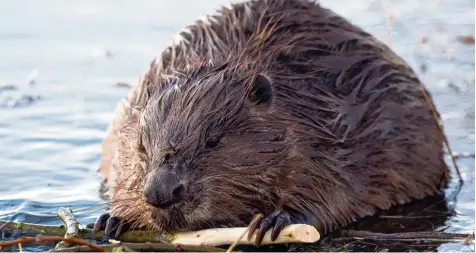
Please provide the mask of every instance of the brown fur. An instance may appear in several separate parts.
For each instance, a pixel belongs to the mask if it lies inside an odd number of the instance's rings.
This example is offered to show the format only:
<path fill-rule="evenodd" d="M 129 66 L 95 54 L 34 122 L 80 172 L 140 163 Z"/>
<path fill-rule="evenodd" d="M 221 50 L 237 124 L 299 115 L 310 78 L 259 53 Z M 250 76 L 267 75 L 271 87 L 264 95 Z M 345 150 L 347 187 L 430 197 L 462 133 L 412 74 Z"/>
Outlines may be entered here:
<path fill-rule="evenodd" d="M 288 211 L 296 222 L 304 222 L 314 225 L 323 233 L 382 209 L 437 193 L 448 183 L 449 171 L 443 159 L 442 140 L 435 121 L 422 94 L 421 83 L 410 67 L 384 44 L 331 11 L 305 0 L 259 0 L 234 5 L 203 21 L 198 21 L 182 32 L 179 39 L 162 53 L 126 99 L 120 102 L 116 118 L 111 125 L 103 145 L 101 171 L 111 185 L 111 210 L 113 215 L 133 221 L 138 225 L 167 230 L 191 230 L 220 225 L 230 226 L 247 225 L 253 214 L 283 210 Z M 159 210 L 144 203 L 142 188 L 150 172 L 164 164 L 179 165 L 179 177 L 186 186 L 185 202 L 166 210 Z M 260 73 L 272 82 L 274 98 L 270 106 L 256 106 L 245 99 L 252 79 Z M 205 148 L 206 139 L 215 135 L 223 135 L 219 146 L 212 149 Z M 164 161 L 165 155 L 170 155 L 170 160 Z"/>

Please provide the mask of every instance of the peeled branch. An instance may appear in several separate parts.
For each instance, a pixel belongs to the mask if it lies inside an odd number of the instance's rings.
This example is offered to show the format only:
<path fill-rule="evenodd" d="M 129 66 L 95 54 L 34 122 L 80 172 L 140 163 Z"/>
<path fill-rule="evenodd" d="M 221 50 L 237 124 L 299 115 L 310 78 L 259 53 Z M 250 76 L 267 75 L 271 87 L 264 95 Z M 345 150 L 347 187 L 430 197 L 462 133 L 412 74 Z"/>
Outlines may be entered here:
<path fill-rule="evenodd" d="M 237 239 L 241 237 L 237 244 L 242 245 L 253 245 L 257 234 L 253 235 L 250 241 L 247 240 L 248 232 L 242 236 L 241 235 L 249 228 L 245 227 L 236 227 L 234 228 L 226 228 L 210 229 L 193 232 L 180 233 L 176 234 L 174 239 L 170 242 L 175 244 L 190 245 L 206 245 L 210 246 L 229 245 L 235 242 Z M 317 242 L 320 238 L 319 232 L 312 226 L 304 224 L 294 224 L 285 227 L 275 241 L 271 241 L 271 230 L 267 231 L 261 244 L 262 245 L 293 243 L 312 243 Z"/>

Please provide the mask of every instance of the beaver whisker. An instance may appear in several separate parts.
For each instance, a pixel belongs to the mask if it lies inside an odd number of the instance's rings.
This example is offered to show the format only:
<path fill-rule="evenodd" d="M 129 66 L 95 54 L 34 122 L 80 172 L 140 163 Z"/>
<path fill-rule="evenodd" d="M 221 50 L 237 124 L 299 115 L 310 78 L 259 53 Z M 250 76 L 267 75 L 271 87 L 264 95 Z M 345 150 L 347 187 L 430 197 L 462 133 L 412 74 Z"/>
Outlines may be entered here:
<path fill-rule="evenodd" d="M 120 185 L 116 186 L 109 187 L 110 190 L 124 189 L 130 192 L 139 192 L 143 189 L 142 188 L 141 186 L 137 186 L 132 188 L 126 188 L 123 186 L 118 186 Z"/>
<path fill-rule="evenodd" d="M 107 201 L 110 203 L 114 203 L 127 202 L 133 202 L 141 199 L 141 198 L 137 196 L 138 197 L 134 196 L 132 196 L 128 198 L 123 198 L 111 200 Z"/>
<path fill-rule="evenodd" d="M 216 203 L 213 207 L 217 210 L 212 214 L 210 214 L 207 210 L 211 209 L 209 208 L 211 207 L 204 207 L 205 204 L 201 204 L 197 209 L 195 212 L 199 214 L 201 214 L 201 218 L 195 217 L 197 218 L 196 220 L 200 223 L 204 223 L 205 224 L 210 228 L 216 227 L 218 224 L 223 222 L 223 217 L 228 217 L 227 220 L 228 218 L 236 216 L 234 212 L 230 210 L 226 210 L 218 203 Z M 201 229 L 207 228 L 200 224 L 199 223 L 200 228 Z M 215 219 L 210 219 L 211 215 L 213 215 Z M 209 203 L 205 198 L 204 203 Z M 223 198 L 226 199 L 228 198 Z"/>

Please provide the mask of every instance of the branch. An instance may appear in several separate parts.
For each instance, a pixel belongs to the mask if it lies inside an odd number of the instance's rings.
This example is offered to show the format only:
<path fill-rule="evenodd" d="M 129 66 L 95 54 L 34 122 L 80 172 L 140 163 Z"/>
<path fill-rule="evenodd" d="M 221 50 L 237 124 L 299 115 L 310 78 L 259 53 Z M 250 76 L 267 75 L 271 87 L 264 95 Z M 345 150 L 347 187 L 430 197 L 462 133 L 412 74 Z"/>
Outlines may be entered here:
<path fill-rule="evenodd" d="M 75 238 L 67 238 L 60 236 L 37 236 L 35 237 L 22 237 L 18 239 L 6 241 L 1 241 L 0 244 L 0 248 L 3 247 L 19 244 L 38 242 L 57 242 L 64 241 L 71 244 L 76 244 L 85 245 L 94 250 L 102 252 L 103 250 L 97 245 L 81 239 Z"/>
<path fill-rule="evenodd" d="M 80 238 L 79 233 L 79 223 L 76 219 L 72 213 L 72 211 L 70 208 L 60 207 L 58 211 L 57 216 L 64 224 L 66 232 L 64 236 L 66 238 Z M 56 245 L 56 248 L 62 248 L 74 246 L 75 244 L 68 243 L 67 241 L 63 241 Z"/>
<path fill-rule="evenodd" d="M 142 252 L 171 252 L 175 251 L 196 252 L 225 252 L 225 250 L 221 248 L 212 247 L 204 246 L 182 245 L 177 245 L 161 243 L 133 243 L 121 242 L 117 243 L 102 245 L 97 245 L 105 252 L 129 251 Z M 68 248 L 51 250 L 50 252 L 90 252 L 90 249 L 86 246 L 76 246 Z"/>
<path fill-rule="evenodd" d="M 342 232 L 342 235 L 359 239 L 363 240 L 386 241 L 422 241 L 422 240 L 438 242 L 445 242 L 458 240 L 459 241 L 469 241 L 474 235 L 468 234 L 453 233 L 441 232 L 418 232 L 396 233 L 385 234 L 383 233 L 377 233 L 366 231 L 347 230 Z"/>
<path fill-rule="evenodd" d="M 0 230 L 5 229 L 27 231 L 38 234 L 47 234 L 55 236 L 61 236 L 65 234 L 65 230 L 64 226 L 53 226 L 36 224 L 19 222 L 8 221 L 4 221 L 0 220 Z"/>

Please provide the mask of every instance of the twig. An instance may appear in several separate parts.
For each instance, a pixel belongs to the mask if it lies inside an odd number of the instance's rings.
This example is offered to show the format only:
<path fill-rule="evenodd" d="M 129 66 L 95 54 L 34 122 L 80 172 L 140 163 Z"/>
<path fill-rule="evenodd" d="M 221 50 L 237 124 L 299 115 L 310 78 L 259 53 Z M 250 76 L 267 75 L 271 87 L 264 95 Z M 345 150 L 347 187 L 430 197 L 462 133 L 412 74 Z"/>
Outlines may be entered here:
<path fill-rule="evenodd" d="M 421 89 L 425 99 L 432 112 L 433 116 L 435 120 L 441 135 L 442 135 L 443 140 L 448 152 L 450 155 L 452 159 L 453 164 L 456 170 L 459 177 L 459 182 L 461 186 L 464 182 L 463 178 L 461 174 L 458 166 L 456 162 L 456 159 L 451 150 L 449 143 L 445 134 L 443 130 L 442 124 L 442 121 L 440 125 L 440 119 L 437 112 L 434 104 L 432 103 L 430 98 L 427 92 L 422 83 L 420 83 L 420 87 Z"/>
<path fill-rule="evenodd" d="M 117 82 L 116 86 L 117 85 L 119 87 L 131 88 L 134 87 L 130 84 L 126 82 Z"/>
<path fill-rule="evenodd" d="M 4 241 L 0 242 L 0 247 L 4 247 L 14 245 L 19 243 L 26 244 L 24 243 L 43 242 L 56 242 L 65 241 L 68 243 L 85 245 L 96 251 L 98 251 L 102 252 L 103 250 L 97 245 L 81 239 L 75 238 L 67 238 L 60 236 L 38 236 L 34 237 L 22 237 L 18 239 L 8 241 Z"/>
<path fill-rule="evenodd" d="M 475 158 L 475 153 L 465 152 L 457 153 L 459 152 L 453 152 L 453 155 L 456 159 L 461 158 Z"/>
<path fill-rule="evenodd" d="M 469 245 L 471 242 L 473 238 L 474 240 L 474 231 L 473 234 L 471 234 L 465 239 L 464 243 L 465 245 Z"/>
<path fill-rule="evenodd" d="M 343 242 L 351 241 L 351 243 L 359 242 L 362 243 L 365 241 L 372 241 L 381 243 L 384 242 L 415 242 L 422 243 L 420 242 L 442 243 L 453 243 L 464 242 L 464 239 L 460 238 L 388 238 L 360 237 L 338 237 L 331 240 L 336 241 L 345 241 Z"/>
<path fill-rule="evenodd" d="M 441 240 L 456 239 L 465 239 L 469 236 L 473 236 L 470 234 L 451 233 L 443 232 L 419 232 L 397 233 L 386 234 L 382 233 L 377 233 L 366 231 L 347 230 L 342 232 L 345 236 L 361 238 L 367 240 L 415 240 L 420 239 L 428 240 L 437 239 Z"/>
<path fill-rule="evenodd" d="M 3 227 L 5 227 L 6 224 L 8 224 L 8 222 L 4 223 L 0 223 L 0 233 L 2 231 Z"/>
<path fill-rule="evenodd" d="M 64 236 L 67 238 L 80 238 L 79 233 L 79 223 L 74 216 L 71 209 L 70 208 L 60 207 L 58 211 L 57 216 L 64 224 L 66 229 L 66 232 Z M 75 246 L 66 242 L 65 241 L 65 245 L 61 244 L 57 244 L 56 248 L 60 248 L 65 246 L 68 247 Z"/>
<path fill-rule="evenodd" d="M 447 229 L 451 227 L 448 225 L 446 226 L 445 226 L 441 228 L 438 229 L 437 232 L 443 232 L 447 230 Z"/>
<path fill-rule="evenodd" d="M 240 237 L 236 239 L 236 241 L 228 248 L 227 253 L 232 251 L 243 237 L 248 233 L 252 225 L 253 226 L 263 215 L 261 214 L 259 214 L 255 216 L 248 226 L 246 230 L 242 233 Z"/>
<path fill-rule="evenodd" d="M 391 45 L 392 39 L 393 25 L 395 18 L 395 12 L 389 0 L 385 0 L 387 1 L 383 1 L 382 4 L 383 9 L 388 9 L 387 10 L 387 13 L 386 20 L 385 24 L 387 32 L 388 40 L 387 44 L 390 45 Z M 384 7 L 385 4 L 387 8 Z"/>
<path fill-rule="evenodd" d="M 433 215 L 423 216 L 408 216 L 390 215 L 382 215 L 378 216 L 378 218 L 387 219 L 426 219 L 440 217 L 448 216 L 450 214 L 446 213 L 442 213 L 442 214 Z"/>

